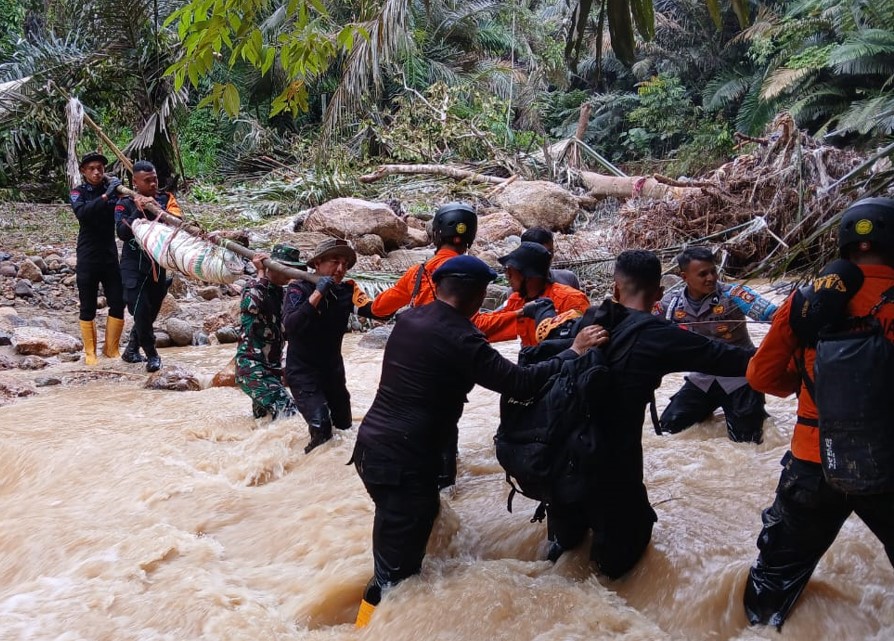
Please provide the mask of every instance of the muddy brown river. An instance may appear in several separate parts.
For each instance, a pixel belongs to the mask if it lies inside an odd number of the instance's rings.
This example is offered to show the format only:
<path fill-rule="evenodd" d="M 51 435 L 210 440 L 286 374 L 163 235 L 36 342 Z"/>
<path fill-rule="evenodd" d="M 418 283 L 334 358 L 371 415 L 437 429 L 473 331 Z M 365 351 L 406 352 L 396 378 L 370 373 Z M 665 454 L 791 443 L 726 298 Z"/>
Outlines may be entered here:
<path fill-rule="evenodd" d="M 894 639 L 894 574 L 881 547 L 862 522 L 852 517 L 822 562 L 782 632 L 747 626 L 741 603 L 745 575 L 754 558 L 761 510 L 770 504 L 794 418 L 794 400 L 770 399 L 762 446 L 730 443 L 719 417 L 674 436 L 656 437 L 648 420 L 644 428 L 646 481 L 659 518 L 648 553 L 630 575 L 612 583 L 593 576 L 583 548 L 565 554 L 555 566 L 545 560 L 545 525 L 529 523 L 535 504 L 519 497 L 513 515 L 506 511 L 507 486 L 492 450 L 499 403 L 495 394 L 476 388 L 460 423 L 459 475 L 455 493 L 445 496 L 422 573 L 388 593 L 369 627 L 359 632 L 352 627 L 361 592 L 371 573 L 372 504 L 349 461 L 357 427 L 307 456 L 302 451 L 309 436 L 300 417 L 272 423 L 254 422 L 248 398 L 232 387 L 180 393 L 143 390 L 138 381 L 51 389 L 0 410 L 0 640 L 117 641 L 271 641 L 332 639 L 553 641 L 621 639 L 848 641 Z M 347 336 L 345 351 L 356 426 L 373 400 L 383 352 L 357 347 L 358 336 Z M 161 351 L 166 362 L 184 364 L 208 379 L 233 355 L 232 345 Z M 669 376 L 659 393 L 659 410 L 683 380 Z M 502 353 L 514 358 L 516 345 L 501 345 Z"/>

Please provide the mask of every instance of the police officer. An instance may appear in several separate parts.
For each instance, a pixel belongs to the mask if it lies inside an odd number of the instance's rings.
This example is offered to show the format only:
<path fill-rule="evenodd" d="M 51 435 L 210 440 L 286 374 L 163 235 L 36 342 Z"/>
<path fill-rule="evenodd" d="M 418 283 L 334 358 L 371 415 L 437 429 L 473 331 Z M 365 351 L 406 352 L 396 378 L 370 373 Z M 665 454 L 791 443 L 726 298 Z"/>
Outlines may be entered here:
<path fill-rule="evenodd" d="M 399 317 L 385 349 L 379 387 L 372 405 L 361 424 L 352 460 L 375 505 L 373 532 L 374 576 L 367 585 L 357 620 L 358 627 L 365 626 L 381 597 L 383 589 L 419 572 L 426 546 L 439 506 L 438 481 L 444 444 L 456 441 L 457 426 L 468 391 L 476 384 L 498 392 L 522 395 L 533 393 L 566 360 L 607 339 L 602 328 L 593 326 L 579 335 L 572 346 L 553 359 L 526 369 L 515 365 L 498 354 L 469 320 L 479 309 L 495 273 L 478 258 L 459 255 L 445 262 L 432 275 L 437 301 L 408 311 Z"/>
<path fill-rule="evenodd" d="M 104 175 L 109 160 L 101 153 L 91 152 L 82 157 L 79 167 L 85 182 L 70 191 L 70 198 L 79 226 L 76 254 L 77 258 L 76 276 L 79 298 L 79 318 L 87 365 L 96 365 L 96 317 L 98 288 L 101 283 L 109 308 L 103 354 L 108 357 L 118 357 L 120 339 L 124 324 L 124 303 L 115 234 L 115 207 L 117 200 L 116 189 L 122 183 L 117 177 Z"/>
<path fill-rule="evenodd" d="M 477 215 L 473 206 L 460 202 L 452 202 L 439 207 L 432 220 L 432 238 L 437 250 L 435 256 L 424 263 L 410 268 L 394 285 L 377 296 L 373 302 L 372 313 L 379 318 L 389 317 L 405 306 L 420 306 L 431 302 L 435 299 L 432 274 L 443 263 L 453 257 L 464 254 L 472 244 L 477 232 Z"/>
<path fill-rule="evenodd" d="M 713 253 L 705 247 L 686 248 L 676 258 L 685 286 L 682 292 L 665 296 L 655 307 L 653 313 L 696 333 L 743 348 L 754 348 L 747 329 L 746 317 L 759 321 L 770 320 L 778 307 L 746 286 L 720 282 Z M 723 407 L 729 438 L 735 442 L 761 443 L 763 422 L 766 417 L 764 395 L 752 389 L 744 376 L 730 377 L 718 377 L 690 371 L 683 386 L 673 397 L 661 415 L 660 424 L 663 433 L 678 433 L 710 416 L 716 408 Z"/>
<path fill-rule="evenodd" d="M 506 276 L 513 291 L 502 308 L 494 312 L 477 314 L 473 319 L 474 324 L 482 331 L 491 343 L 520 338 L 523 348 L 538 344 L 537 330 L 545 316 L 552 316 L 551 324 L 558 325 L 566 321 L 581 317 L 591 304 L 585 294 L 577 289 L 552 281 L 550 275 L 551 254 L 542 244 L 531 242 L 522 242 L 516 249 L 497 260 L 506 270 Z"/>
<path fill-rule="evenodd" d="M 745 612 L 751 624 L 773 625 L 780 629 L 819 562 L 852 512 L 857 514 L 882 543 L 889 561 L 894 565 L 894 492 L 886 491 L 868 495 L 847 493 L 835 488 L 825 479 L 820 452 L 820 418 L 807 378 L 814 372 L 816 338 L 820 329 L 846 318 L 867 316 L 894 285 L 894 200 L 887 198 L 868 198 L 858 201 L 845 211 L 840 222 L 838 242 L 842 258 L 827 267 L 809 290 L 794 292 L 781 306 L 748 369 L 748 381 L 755 389 L 782 397 L 798 393 L 797 415 L 791 446 L 781 461 L 783 467 L 773 504 L 762 513 L 763 528 L 757 540 L 759 555 L 750 571 L 744 597 Z M 887 330 L 883 336 L 891 342 L 894 325 L 894 304 L 881 304 L 875 316 Z M 884 378 L 885 371 L 853 372 L 855 381 Z M 890 460 L 879 472 L 890 479 L 894 472 Z M 854 419 L 873 412 L 871 408 L 855 408 Z M 878 455 L 866 441 L 866 459 Z M 792 371 L 791 362 L 800 363 L 801 375 Z"/>
<path fill-rule="evenodd" d="M 295 280 L 289 284 L 284 305 L 283 320 L 288 343 L 286 365 L 287 381 L 297 406 L 309 427 L 310 440 L 304 451 L 308 453 L 332 438 L 332 428 L 346 430 L 352 426 L 350 395 L 347 389 L 341 348 L 351 312 L 373 319 L 370 300 L 354 281 L 344 279 L 345 274 L 356 262 L 356 253 L 346 240 L 330 238 L 319 243 L 307 264 L 321 277 L 315 285 L 309 281 Z"/>
<path fill-rule="evenodd" d="M 282 357 L 285 338 L 282 319 L 284 296 L 284 287 L 291 280 L 276 270 L 267 271 L 262 262 L 269 256 L 258 251 L 251 259 L 258 273 L 245 287 L 240 305 L 241 314 L 240 335 L 236 353 L 236 382 L 240 389 L 252 398 L 253 417 L 260 418 L 269 415 L 274 419 L 293 415 L 298 411 L 283 383 Z M 298 249 L 282 244 L 274 245 L 272 253 L 269 257 L 281 264 L 300 269 L 306 269 L 306 265 L 300 261 L 300 253 Z"/>
<path fill-rule="evenodd" d="M 589 528 L 593 530 L 590 557 L 602 574 L 613 579 L 621 577 L 635 565 L 647 547 L 657 517 L 650 504 L 643 480 L 642 432 L 645 409 L 665 374 L 694 368 L 715 375 L 731 376 L 743 374 L 753 350 L 743 349 L 690 332 L 682 331 L 664 319 L 651 315 L 652 308 L 662 295 L 660 262 L 655 253 L 639 250 L 621 252 L 615 263 L 613 298 L 605 301 L 599 308 L 588 312 L 580 324 L 597 323 L 613 333 L 622 323 L 637 322 L 620 354 L 611 354 L 609 391 L 605 398 L 591 399 L 592 406 L 602 408 L 594 436 L 599 445 L 595 460 L 589 472 L 589 488 L 586 499 L 579 503 L 547 506 L 550 539 L 549 559 L 556 560 L 565 550 L 578 546 Z M 539 349 L 548 348 L 544 342 Z"/>
<path fill-rule="evenodd" d="M 154 165 L 147 161 L 137 161 L 133 168 L 133 182 L 137 196 L 121 198 L 114 210 L 118 237 L 124 242 L 121 254 L 121 270 L 127 306 L 135 321 L 125 352 L 121 355 L 124 362 L 141 362 L 140 347 L 146 354 L 146 372 L 155 372 L 161 368 L 161 360 L 155 345 L 154 324 L 169 286 L 166 271 L 153 260 L 142 248 L 134 236 L 132 225 L 137 218 L 152 219 L 153 215 L 146 206 L 153 201 L 169 214 L 179 217 L 183 214 L 173 193 L 158 191 L 158 177 Z"/>

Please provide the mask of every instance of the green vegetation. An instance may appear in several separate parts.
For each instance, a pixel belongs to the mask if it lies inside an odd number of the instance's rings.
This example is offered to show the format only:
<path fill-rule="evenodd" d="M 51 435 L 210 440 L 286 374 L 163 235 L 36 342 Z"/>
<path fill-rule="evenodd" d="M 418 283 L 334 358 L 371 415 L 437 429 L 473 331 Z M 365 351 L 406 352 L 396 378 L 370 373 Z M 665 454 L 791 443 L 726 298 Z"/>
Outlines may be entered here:
<path fill-rule="evenodd" d="M 23 2 L 0 0 L 0 83 L 14 83 L 0 88 L 0 189 L 7 197 L 53 200 L 65 194 L 65 94 L 78 96 L 88 113 L 131 158 L 151 158 L 162 174 L 187 179 L 195 199 L 202 202 L 240 201 L 261 218 L 288 207 L 308 206 L 336 195 L 363 193 L 353 177 L 383 162 L 472 163 L 484 171 L 517 172 L 520 156 L 576 134 L 582 107 L 590 109 L 580 137 L 590 148 L 629 171 L 696 176 L 730 159 L 736 131 L 759 136 L 780 112 L 789 111 L 798 125 L 832 144 L 869 148 L 888 144 L 894 131 L 894 0 L 800 0 L 750 3 L 741 0 L 545 0 L 524 3 L 495 0 L 139 0 L 48 0 Z M 96 134 L 85 127 L 78 153 L 99 145 Z"/>

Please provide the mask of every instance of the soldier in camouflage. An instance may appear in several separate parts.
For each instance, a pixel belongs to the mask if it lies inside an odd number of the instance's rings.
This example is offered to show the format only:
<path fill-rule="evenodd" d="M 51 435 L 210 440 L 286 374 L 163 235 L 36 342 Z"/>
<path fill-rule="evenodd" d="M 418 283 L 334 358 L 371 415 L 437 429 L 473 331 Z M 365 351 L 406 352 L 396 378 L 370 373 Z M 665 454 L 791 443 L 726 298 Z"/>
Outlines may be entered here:
<path fill-rule="evenodd" d="M 253 417 L 260 418 L 269 415 L 274 419 L 291 416 L 298 411 L 283 382 L 282 357 L 285 340 L 282 321 L 282 313 L 284 294 L 283 286 L 289 283 L 289 277 L 274 271 L 267 272 L 262 264 L 267 254 L 257 253 L 252 261 L 258 271 L 256 278 L 249 282 L 243 292 L 241 304 L 240 338 L 236 355 L 236 383 L 252 400 Z M 299 250 L 285 245 L 276 245 L 269 257 L 284 265 L 302 269 L 307 268 L 299 259 Z"/>

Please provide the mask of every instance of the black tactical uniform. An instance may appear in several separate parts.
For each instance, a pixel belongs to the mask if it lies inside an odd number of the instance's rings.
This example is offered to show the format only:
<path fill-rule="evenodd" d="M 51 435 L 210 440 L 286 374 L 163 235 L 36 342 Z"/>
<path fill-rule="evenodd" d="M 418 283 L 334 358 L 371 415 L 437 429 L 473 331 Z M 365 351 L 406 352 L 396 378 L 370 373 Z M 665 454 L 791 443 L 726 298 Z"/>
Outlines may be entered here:
<path fill-rule="evenodd" d="M 155 371 L 160 367 L 160 360 L 155 345 L 155 336 L 153 327 L 169 285 L 166 272 L 145 253 L 136 239 L 131 226 L 135 220 L 141 218 L 152 219 L 151 212 L 140 210 L 132 198 L 122 198 L 114 210 L 118 237 L 124 241 L 121 256 L 121 270 L 127 306 L 134 319 L 134 325 L 127 351 L 137 353 L 141 347 L 149 360 L 146 370 Z M 172 214 L 180 216 L 180 209 L 174 196 L 166 191 L 155 195 L 155 200 L 161 208 Z M 157 367 L 152 363 L 157 360 Z"/>
<path fill-rule="evenodd" d="M 376 397 L 360 426 L 353 458 L 357 470 L 376 506 L 373 531 L 374 577 L 367 589 L 366 601 L 376 604 L 381 588 L 399 582 L 419 571 L 430 532 L 439 509 L 438 478 L 442 470 L 442 453 L 456 442 L 458 422 L 468 393 L 475 384 L 503 393 L 530 395 L 553 373 L 559 369 L 563 360 L 578 356 L 574 351 L 566 350 L 555 359 L 526 368 L 512 364 L 491 347 L 484 336 L 469 320 L 448 304 L 436 299 L 433 303 L 411 309 L 400 315 L 385 349 L 382 373 Z"/>
<path fill-rule="evenodd" d="M 123 318 L 124 302 L 115 233 L 115 208 L 117 200 L 113 197 L 107 200 L 102 198 L 109 185 L 106 180 L 96 187 L 86 182 L 71 190 L 70 199 L 79 224 L 79 231 L 76 250 L 77 260 L 76 276 L 79 296 L 79 317 L 81 321 L 93 321 L 96 315 L 98 287 L 101 282 L 109 308 L 109 317 Z"/>
<path fill-rule="evenodd" d="M 602 574 L 612 578 L 620 577 L 634 566 L 646 548 L 657 517 L 650 504 L 643 480 L 642 430 L 645 410 L 665 373 L 694 370 L 720 376 L 742 376 L 754 350 L 734 347 L 679 328 L 665 320 L 653 316 L 653 322 L 646 321 L 631 337 L 623 353 L 611 359 L 612 384 L 608 398 L 591 400 L 592 405 L 601 409 L 600 425 L 610 426 L 598 435 L 599 453 L 591 474 L 589 497 L 583 504 L 565 505 L 552 504 L 547 508 L 553 559 L 563 550 L 577 547 L 590 527 L 594 532 L 590 555 Z M 631 314 L 649 316 L 644 312 L 632 310 L 612 301 L 605 301 L 592 320 L 610 331 Z"/>

